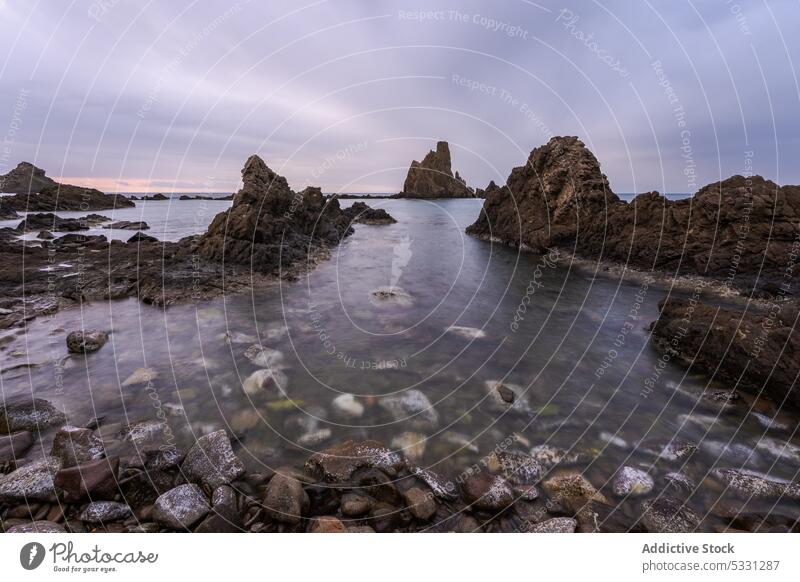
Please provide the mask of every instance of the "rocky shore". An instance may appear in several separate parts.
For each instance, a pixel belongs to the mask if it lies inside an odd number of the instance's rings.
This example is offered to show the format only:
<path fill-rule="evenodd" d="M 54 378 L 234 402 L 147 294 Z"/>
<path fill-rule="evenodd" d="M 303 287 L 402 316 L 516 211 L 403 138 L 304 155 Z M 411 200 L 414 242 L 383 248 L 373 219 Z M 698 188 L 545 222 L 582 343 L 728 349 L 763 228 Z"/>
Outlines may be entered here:
<path fill-rule="evenodd" d="M 796 353 L 797 290 L 800 285 L 800 271 L 794 267 L 800 254 L 800 186 L 780 186 L 759 176 L 735 176 L 701 188 L 693 197 L 672 201 L 654 191 L 636 196 L 629 204 L 613 193 L 596 157 L 577 137 L 554 137 L 545 145 L 533 150 L 524 166 L 513 168 L 504 187 L 487 187 L 485 204 L 477 221 L 466 232 L 475 236 L 542 252 L 556 247 L 566 255 L 671 277 L 695 277 L 701 289 L 689 303 L 673 298 L 665 304 L 652 332 L 656 345 L 693 366 L 732 383 L 738 389 L 759 393 L 762 388 L 782 405 L 797 406 L 800 402 L 796 379 L 800 371 L 800 359 L 787 355 Z M 748 307 L 719 298 L 720 288 L 760 302 Z"/>
<path fill-rule="evenodd" d="M 337 200 L 324 198 L 318 188 L 309 188 L 299 193 L 291 190 L 284 178 L 272 172 L 260 158 L 252 156 L 242 170 L 244 185 L 236 195 L 231 208 L 215 217 L 205 234 L 171 242 L 162 242 L 138 232 L 125 242 L 81 234 L 81 230 L 107 222 L 107 216 L 91 215 L 77 219 L 56 217 L 53 213 L 29 214 L 18 227 L 0 234 L 0 329 L 17 326 L 36 317 L 82 301 L 116 299 L 133 296 L 146 303 L 163 306 L 185 301 L 196 301 L 243 290 L 255 283 L 266 285 L 280 278 L 294 278 L 305 272 L 328 254 L 329 249 L 351 233 L 353 219 L 342 211 Z M 383 211 L 377 210 L 358 206 L 359 217 L 385 223 L 393 220 Z M 109 228 L 143 230 L 149 226 L 142 222 L 118 222 L 103 226 Z M 39 241 L 28 241 L 15 238 L 21 231 L 43 231 Z M 76 231 L 53 239 L 49 230 Z"/>
<path fill-rule="evenodd" d="M 700 531 L 798 531 L 797 515 L 775 504 L 800 500 L 800 486 L 736 468 L 717 469 L 706 475 L 700 487 L 713 495 L 726 490 L 728 496 L 704 516 L 692 509 L 690 499 L 699 487 L 687 473 L 694 445 L 673 443 L 649 443 L 657 463 L 649 472 L 633 466 L 621 466 L 616 474 L 596 479 L 580 468 L 592 452 L 568 452 L 544 444 L 525 450 L 512 438 L 505 439 L 458 475 L 440 474 L 435 467 L 418 466 L 400 451 L 371 440 L 342 442 L 309 455 L 303 465 L 250 469 L 238 452 L 237 441 L 222 429 L 199 436 L 188 450 L 179 450 L 171 441 L 167 420 L 145 420 L 128 424 L 93 421 L 80 428 L 68 424 L 65 415 L 43 399 L 6 402 L 0 409 L 0 529 L 7 532 L 260 532 L 370 533 L 375 532 L 533 532 L 546 533 L 647 531 L 672 533 Z M 37 445 L 50 452 L 17 467 L 15 461 Z M 634 500 L 636 512 L 620 510 L 621 500 Z M 770 502 L 770 512 L 757 504 Z"/>

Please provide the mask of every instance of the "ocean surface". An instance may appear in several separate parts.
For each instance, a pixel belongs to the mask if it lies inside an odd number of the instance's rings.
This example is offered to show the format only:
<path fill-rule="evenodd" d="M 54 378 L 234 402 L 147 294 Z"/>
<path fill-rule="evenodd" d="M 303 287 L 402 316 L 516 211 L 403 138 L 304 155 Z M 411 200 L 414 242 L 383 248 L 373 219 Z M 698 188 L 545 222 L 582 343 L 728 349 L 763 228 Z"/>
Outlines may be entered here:
<path fill-rule="evenodd" d="M 0 341 L 0 386 L 5 397 L 31 393 L 62 406 L 77 425 L 96 417 L 109 427 L 156 418 L 163 411 L 180 447 L 217 428 L 229 429 L 250 472 L 299 462 L 328 445 L 348 439 L 374 438 L 408 453 L 419 464 L 454 476 L 505 442 L 519 451 L 546 444 L 582 454 L 580 466 L 595 484 L 608 485 L 621 465 L 648 469 L 657 481 L 651 497 L 665 492 L 665 473 L 679 470 L 699 484 L 713 467 L 742 467 L 789 480 L 800 470 L 799 443 L 781 448 L 790 434 L 764 428 L 770 405 L 744 396 L 727 408 L 704 406 L 697 397 L 705 390 L 731 388 L 669 361 L 664 363 L 650 341 L 648 328 L 666 291 L 653 283 L 621 279 L 592 265 L 557 264 L 553 258 L 471 238 L 463 231 L 479 214 L 482 200 L 371 200 L 370 205 L 386 209 L 399 222 L 386 226 L 362 225 L 307 277 L 213 300 L 158 309 L 132 299 L 89 304 L 32 321 L 25 330 L 8 330 Z M 113 214 L 114 220 L 147 220 L 155 237 L 173 240 L 201 230 L 228 202 L 148 202 Z M 68 355 L 64 340 L 67 332 L 83 327 L 112 330 L 108 345 L 88 356 Z M 694 443 L 700 450 L 688 459 L 670 463 L 652 452 L 674 438 Z M 507 383 L 518 397 L 513 411 L 500 406 L 489 393 L 494 382 Z M 333 399 L 343 394 L 354 394 L 364 414 L 347 419 L 335 410 Z M 717 494 L 701 486 L 690 502 L 701 513 L 710 509 Z M 256 364 L 244 353 L 253 345 L 270 348 Z M 128 380 L 140 368 L 150 369 L 150 384 Z M 624 500 L 619 510 L 635 515 L 637 500 Z"/>

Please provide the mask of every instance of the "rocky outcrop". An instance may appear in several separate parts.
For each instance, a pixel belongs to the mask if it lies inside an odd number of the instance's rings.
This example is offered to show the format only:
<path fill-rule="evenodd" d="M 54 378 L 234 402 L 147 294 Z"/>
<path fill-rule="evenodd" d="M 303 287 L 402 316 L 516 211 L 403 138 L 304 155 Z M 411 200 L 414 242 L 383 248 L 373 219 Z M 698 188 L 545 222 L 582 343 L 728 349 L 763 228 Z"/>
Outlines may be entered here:
<path fill-rule="evenodd" d="M 134 207 L 135 205 L 131 200 L 121 195 L 108 195 L 96 189 L 58 183 L 45 175 L 45 171 L 27 162 L 22 162 L 13 170 L 0 178 L 0 192 L 11 193 L 15 195 L 3 197 L 3 203 L 7 208 L 23 212 L 44 212 L 94 210 L 107 210 L 117 208 Z"/>
<path fill-rule="evenodd" d="M 142 221 L 117 221 L 102 227 L 105 229 L 132 230 L 148 230 L 150 227 L 146 222 Z"/>
<path fill-rule="evenodd" d="M 596 158 L 577 137 L 555 137 L 545 145 L 534 150 L 525 165 L 513 169 L 505 187 L 488 192 L 480 218 L 466 230 L 469 234 L 541 250 L 553 247 L 566 249 L 584 258 L 609 260 L 642 269 L 652 269 L 683 275 L 702 275 L 726 280 L 733 288 L 752 286 L 757 278 L 759 287 L 775 287 L 783 279 L 788 257 L 800 232 L 800 186 L 779 186 L 759 176 L 749 177 L 735 176 L 703 188 L 691 198 L 673 201 L 655 192 L 638 195 L 630 204 L 622 201 L 612 192 Z"/>
<path fill-rule="evenodd" d="M 800 368 L 800 360 L 794 355 L 800 353 L 800 336 L 794 328 L 798 308 L 789 304 L 776 305 L 767 312 L 754 307 L 745 312 L 734 308 L 702 304 L 686 299 L 671 299 L 661 302 L 659 318 L 651 327 L 653 340 L 668 356 L 692 366 L 695 370 L 713 374 L 716 378 L 726 380 L 741 389 L 749 389 L 758 394 L 763 393 L 779 403 L 787 403 L 800 408 L 800 391 L 796 383 Z"/>
<path fill-rule="evenodd" d="M 319 188 L 308 188 L 298 193 L 291 190 L 285 178 L 272 171 L 260 157 L 254 155 L 249 158 L 242 171 L 243 187 L 235 196 L 231 209 L 217 215 L 197 245 L 197 253 L 206 260 L 243 265 L 257 272 L 270 273 L 304 263 L 313 262 L 317 253 L 339 243 L 341 239 L 352 233 L 348 219 L 342 212 L 336 199 L 326 200 Z"/>
<path fill-rule="evenodd" d="M 451 156 L 448 143 L 440 140 L 435 151 L 429 151 L 422 162 L 412 161 L 402 191 L 398 196 L 412 198 L 468 198 L 475 197 L 475 192 L 469 188 L 457 172 L 453 174 L 451 166 Z"/>
<path fill-rule="evenodd" d="M 350 219 L 351 223 L 378 225 L 385 224 L 392 224 L 398 222 L 385 210 L 380 208 L 376 209 L 369 206 L 363 202 L 356 202 L 341 211 Z"/>
<path fill-rule="evenodd" d="M 63 218 L 49 212 L 45 213 L 34 213 L 26 215 L 25 219 L 17 226 L 17 230 L 22 232 L 47 230 L 51 231 L 70 232 L 86 230 L 103 222 L 109 221 L 109 218 L 101 215 L 93 214 L 78 218 Z"/>

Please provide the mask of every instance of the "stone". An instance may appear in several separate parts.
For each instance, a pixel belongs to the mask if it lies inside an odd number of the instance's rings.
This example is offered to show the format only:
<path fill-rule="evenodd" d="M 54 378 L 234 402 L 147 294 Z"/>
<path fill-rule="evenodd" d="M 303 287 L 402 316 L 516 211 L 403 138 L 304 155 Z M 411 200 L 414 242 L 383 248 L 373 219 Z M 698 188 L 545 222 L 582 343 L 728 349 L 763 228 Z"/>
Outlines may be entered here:
<path fill-rule="evenodd" d="M 363 404 L 359 401 L 355 395 L 351 394 L 341 394 L 332 400 L 332 409 L 337 416 L 345 420 L 352 420 L 362 417 L 365 409 Z"/>
<path fill-rule="evenodd" d="M 486 381 L 485 385 L 487 392 L 487 401 L 488 405 L 491 409 L 499 412 L 512 411 L 523 414 L 527 414 L 531 412 L 524 389 L 520 386 L 499 381 Z"/>
<path fill-rule="evenodd" d="M 574 533 L 578 525 L 576 520 L 572 518 L 567 518 L 561 517 L 559 518 L 552 518 L 537 524 L 532 525 L 528 530 L 531 533 Z"/>
<path fill-rule="evenodd" d="M 159 449 L 164 446 L 169 445 L 168 438 L 168 426 L 165 421 L 157 420 L 144 420 L 132 423 L 123 428 L 120 435 L 125 442 L 133 444 L 136 449 L 137 454 L 146 451 Z"/>
<path fill-rule="evenodd" d="M 715 469 L 709 474 L 723 483 L 736 494 L 749 499 L 783 499 L 800 500 L 800 484 L 784 481 L 754 472 L 740 469 L 729 468 L 731 469 Z"/>
<path fill-rule="evenodd" d="M 370 440 L 359 442 L 350 440 L 326 449 L 311 456 L 306 463 L 306 467 L 311 473 L 328 482 L 340 483 L 349 480 L 355 471 L 361 468 L 376 468 L 381 470 L 391 477 L 395 476 L 401 469 L 405 468 L 405 461 L 403 457 L 375 441 Z"/>
<path fill-rule="evenodd" d="M 480 472 L 468 477 L 462 485 L 462 490 L 465 501 L 476 509 L 487 511 L 500 511 L 512 504 L 514 500 L 514 496 L 511 484 L 502 477 L 485 472 Z"/>
<path fill-rule="evenodd" d="M 245 393 L 250 396 L 258 396 L 271 389 L 285 393 L 288 383 L 288 377 L 281 369 L 261 369 L 254 372 L 243 381 L 242 386 Z"/>
<path fill-rule="evenodd" d="M 212 495 L 212 511 L 199 526 L 195 529 L 195 533 L 234 533 L 244 531 L 244 526 L 243 521 L 238 508 L 237 500 L 235 491 L 229 486 L 224 485 L 215 489 Z"/>
<path fill-rule="evenodd" d="M 412 487 L 403 493 L 404 498 L 411 514 L 417 519 L 421 521 L 428 521 L 437 513 L 437 504 L 431 491 L 427 492 L 417 487 Z"/>
<path fill-rule="evenodd" d="M 244 475 L 245 467 L 241 460 L 234 454 L 229 438 L 224 430 L 219 430 L 199 438 L 188 452 L 181 466 L 182 471 L 188 480 L 206 485 L 213 490 L 223 485 L 228 484 Z"/>
<path fill-rule="evenodd" d="M 422 481 L 431 489 L 435 496 L 443 500 L 450 501 L 455 501 L 458 497 L 458 488 L 454 482 L 439 474 L 429 469 L 422 468 L 417 466 L 409 466 L 409 472 Z"/>
<path fill-rule="evenodd" d="M 122 382 L 121 386 L 124 387 L 147 384 L 158 378 L 158 372 L 152 368 L 138 368 Z"/>
<path fill-rule="evenodd" d="M 159 239 L 153 236 L 147 235 L 141 232 L 137 232 L 127 240 L 127 244 L 152 243 L 156 243 L 160 242 Z"/>
<path fill-rule="evenodd" d="M 107 229 L 128 230 L 138 230 L 136 231 L 148 230 L 150 227 L 146 222 L 142 221 L 126 221 L 117 221 L 107 225 L 105 225 L 101 228 Z"/>
<path fill-rule="evenodd" d="M 422 162 L 412 161 L 400 196 L 411 198 L 473 198 L 475 194 L 458 175 L 452 172 L 449 144 L 445 141 L 438 141 L 435 151 L 429 151 Z"/>
<path fill-rule="evenodd" d="M 102 440 L 96 436 L 92 430 L 84 428 L 79 428 L 72 426 L 64 426 L 59 429 L 54 438 L 51 455 L 60 459 L 63 467 L 68 468 L 82 463 L 99 459 L 106 455 Z"/>
<path fill-rule="evenodd" d="M 552 502 L 576 518 L 582 530 L 595 531 L 595 516 L 594 508 L 596 504 L 609 504 L 607 498 L 594 487 L 582 474 L 569 472 L 555 475 L 542 482 L 542 486 Z"/>
<path fill-rule="evenodd" d="M 38 432 L 52 426 L 63 425 L 66 421 L 66 415 L 61 411 L 55 408 L 49 401 L 39 398 L 31 399 L 16 399 L 0 405 L 0 433 L 7 434 L 19 431 L 25 431 Z"/>
<path fill-rule="evenodd" d="M 369 513 L 372 506 L 372 503 L 369 497 L 353 493 L 348 493 L 342 496 L 341 505 L 340 505 L 342 514 L 349 517 L 359 517 Z"/>
<path fill-rule="evenodd" d="M 103 458 L 78 465 L 60 469 L 55 475 L 54 483 L 63 493 L 65 500 L 74 501 L 91 495 L 94 499 L 106 496 L 111 497 L 117 492 L 117 477 L 119 466 L 119 457 Z"/>
<path fill-rule="evenodd" d="M 254 344 L 244 352 L 244 356 L 252 363 L 257 366 L 264 368 L 270 368 L 281 367 L 284 362 L 284 357 L 283 353 L 277 350 L 263 346 L 259 344 Z"/>
<path fill-rule="evenodd" d="M 158 497 L 155 502 L 152 516 L 154 520 L 172 529 L 190 529 L 206 516 L 211 509 L 201 489 L 195 484 L 184 484 L 167 491 Z"/>
<path fill-rule="evenodd" d="M 43 520 L 37 520 L 37 521 L 16 525 L 8 529 L 7 533 L 27 534 L 34 533 L 38 534 L 61 533 L 67 533 L 64 527 L 54 522 Z"/>
<path fill-rule="evenodd" d="M 617 474 L 614 479 L 612 488 L 614 494 L 621 497 L 628 496 L 641 496 L 646 495 L 651 492 L 654 486 L 653 478 L 646 472 L 631 466 L 624 466 Z"/>
<path fill-rule="evenodd" d="M 485 462 L 490 471 L 500 474 L 511 483 L 518 486 L 527 485 L 533 485 L 539 482 L 543 473 L 543 469 L 539 463 L 530 456 L 524 453 L 512 451 L 494 451 L 485 458 Z"/>
<path fill-rule="evenodd" d="M 407 431 L 393 437 L 391 444 L 391 448 L 397 450 L 403 454 L 411 462 L 415 463 L 420 461 L 424 455 L 426 449 L 427 439 L 426 435 L 414 432 Z"/>
<path fill-rule="evenodd" d="M 427 428 L 432 428 L 438 425 L 439 415 L 425 394 L 415 388 L 380 398 L 379 405 L 390 413 L 394 420 L 400 422 L 408 422 L 413 425 L 418 425 Z"/>
<path fill-rule="evenodd" d="M 546 444 L 531 447 L 530 456 L 539 463 L 543 470 L 548 470 L 558 465 L 567 465 L 577 463 L 581 457 L 576 453 L 571 453 Z"/>
<path fill-rule="evenodd" d="M 323 516 L 312 519 L 309 525 L 308 530 L 309 533 L 346 533 L 346 528 L 342 522 L 336 516 Z"/>
<path fill-rule="evenodd" d="M 268 483 L 262 505 L 265 509 L 267 514 L 272 520 L 292 525 L 299 524 L 304 511 L 308 508 L 310 501 L 300 481 L 290 476 L 278 473 Z"/>
<path fill-rule="evenodd" d="M 32 501 L 51 501 L 55 500 L 57 492 L 52 478 L 60 468 L 60 461 L 54 457 L 47 457 L 41 460 L 23 466 L 8 474 L 0 476 L 0 503 L 28 502 Z"/>
<path fill-rule="evenodd" d="M 694 511 L 679 500 L 664 496 L 661 496 L 643 503 L 643 516 L 639 519 L 649 533 L 688 533 L 696 531 L 700 524 L 700 519 Z"/>
<path fill-rule="evenodd" d="M 484 330 L 471 327 L 459 326 L 454 325 L 446 328 L 445 331 L 462 337 L 469 340 L 482 339 L 488 336 Z"/>
<path fill-rule="evenodd" d="M 108 340 L 109 336 L 108 332 L 100 330 L 82 330 L 70 332 L 67 336 L 66 340 L 67 348 L 70 353 L 84 354 L 98 351 Z"/>
<path fill-rule="evenodd" d="M 125 519 L 132 515 L 132 511 L 128 505 L 123 503 L 112 501 L 95 501 L 88 504 L 80 514 L 79 519 L 84 522 L 93 523 L 105 523 Z"/>
<path fill-rule="evenodd" d="M 686 494 L 694 492 L 696 488 L 695 482 L 688 476 L 680 472 L 669 472 L 664 475 L 665 483 L 676 492 L 680 492 Z"/>

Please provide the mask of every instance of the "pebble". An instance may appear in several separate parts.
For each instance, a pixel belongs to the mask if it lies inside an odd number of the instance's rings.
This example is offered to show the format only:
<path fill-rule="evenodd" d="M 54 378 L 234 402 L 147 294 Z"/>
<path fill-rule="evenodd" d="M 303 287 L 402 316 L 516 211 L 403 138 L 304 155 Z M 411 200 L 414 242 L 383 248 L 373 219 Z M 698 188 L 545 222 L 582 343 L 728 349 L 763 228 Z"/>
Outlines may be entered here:
<path fill-rule="evenodd" d="M 627 496 L 641 496 L 646 495 L 651 492 L 654 486 L 653 478 L 646 472 L 631 466 L 624 466 L 617 474 L 613 481 L 613 493 L 618 496 L 622 497 Z"/>
<path fill-rule="evenodd" d="M 364 413 L 365 409 L 364 405 L 352 394 L 342 394 L 333 399 L 332 404 L 332 408 L 335 414 L 346 420 L 350 420 L 362 417 Z"/>
<path fill-rule="evenodd" d="M 121 383 L 122 387 L 134 386 L 135 385 L 147 384 L 158 378 L 158 372 L 152 368 L 138 368 L 127 378 Z"/>
<path fill-rule="evenodd" d="M 428 521 L 436 514 L 437 506 L 434 496 L 430 491 L 427 492 L 417 487 L 413 487 L 402 493 L 412 515 L 417 519 L 421 521 Z"/>
<path fill-rule="evenodd" d="M 407 431 L 395 436 L 391 443 L 391 448 L 403 453 L 409 461 L 416 463 L 420 461 L 424 455 L 426 449 L 427 439 L 426 435 L 414 432 Z"/>
<path fill-rule="evenodd" d="M 511 485 L 502 477 L 485 472 L 480 472 L 467 478 L 462 486 L 465 501 L 478 510 L 493 511 L 499 511 L 509 506 L 515 500 Z"/>
<path fill-rule="evenodd" d="M 343 523 L 336 516 L 323 516 L 312 519 L 308 529 L 309 533 L 346 533 L 346 529 Z"/>
<path fill-rule="evenodd" d="M 275 521 L 294 525 L 300 523 L 301 517 L 310 504 L 308 496 L 303 489 L 301 482 L 292 477 L 278 473 L 268 483 L 263 503 L 266 513 Z"/>

